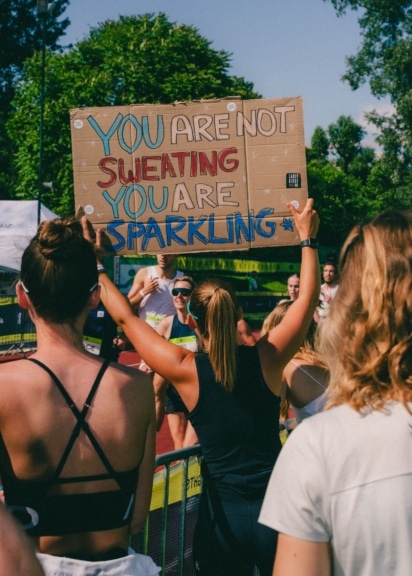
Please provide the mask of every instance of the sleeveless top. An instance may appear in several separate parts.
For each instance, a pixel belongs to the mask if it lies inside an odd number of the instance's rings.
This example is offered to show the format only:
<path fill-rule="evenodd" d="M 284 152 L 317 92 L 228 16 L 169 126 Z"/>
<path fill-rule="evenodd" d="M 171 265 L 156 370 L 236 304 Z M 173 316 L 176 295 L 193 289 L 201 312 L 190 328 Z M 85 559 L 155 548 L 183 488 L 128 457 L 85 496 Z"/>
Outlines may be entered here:
<path fill-rule="evenodd" d="M 146 321 L 148 323 L 155 329 L 163 318 L 175 314 L 175 309 L 173 302 L 172 291 L 175 280 L 183 275 L 182 271 L 177 271 L 174 277 L 170 279 L 166 279 L 158 278 L 158 286 L 156 290 L 146 295 L 141 302 L 138 309 L 139 317 Z M 148 277 L 156 277 L 157 275 L 155 266 L 150 266 L 148 269 Z"/>
<path fill-rule="evenodd" d="M 52 378 L 77 420 L 65 450 L 55 471 L 49 478 L 42 480 L 20 480 L 9 470 L 2 470 L 2 478 L 7 506 L 29 536 L 63 535 L 72 533 L 107 530 L 121 527 L 129 524 L 132 518 L 138 475 L 138 468 L 124 472 L 118 472 L 114 470 L 88 425 L 86 418 L 88 410 L 109 362 L 104 362 L 92 386 L 82 410 L 78 409 L 62 384 L 51 370 L 37 359 L 27 358 L 32 362 L 43 368 Z M 62 472 L 71 451 L 81 431 L 85 433 L 106 468 L 107 473 L 74 477 L 62 477 Z M 113 479 L 119 488 L 113 491 L 76 494 L 59 494 L 59 485 L 96 481 Z"/>
<path fill-rule="evenodd" d="M 193 352 L 197 352 L 198 348 L 198 343 L 196 334 L 194 330 L 190 328 L 188 324 L 185 324 L 179 321 L 176 313 L 173 318 L 170 336 L 169 341 L 189 350 Z"/>
<path fill-rule="evenodd" d="M 195 408 L 186 415 L 196 431 L 203 454 L 205 487 L 217 491 L 221 498 L 237 501 L 245 499 L 252 500 L 259 500 L 263 497 L 274 465 L 281 448 L 279 429 L 280 398 L 271 393 L 264 380 L 256 347 L 239 346 L 237 356 L 237 371 L 234 390 L 230 393 L 215 379 L 207 353 L 197 354 L 196 361 L 199 383 L 199 399 Z"/>
<path fill-rule="evenodd" d="M 304 406 L 299 408 L 295 406 L 291 403 L 297 423 L 299 424 L 303 420 L 321 411 L 327 400 L 327 396 L 325 393 L 326 387 L 300 365 L 292 360 L 291 359 L 290 363 L 300 370 L 308 377 L 317 384 L 323 391 L 323 393 L 313 400 Z"/>

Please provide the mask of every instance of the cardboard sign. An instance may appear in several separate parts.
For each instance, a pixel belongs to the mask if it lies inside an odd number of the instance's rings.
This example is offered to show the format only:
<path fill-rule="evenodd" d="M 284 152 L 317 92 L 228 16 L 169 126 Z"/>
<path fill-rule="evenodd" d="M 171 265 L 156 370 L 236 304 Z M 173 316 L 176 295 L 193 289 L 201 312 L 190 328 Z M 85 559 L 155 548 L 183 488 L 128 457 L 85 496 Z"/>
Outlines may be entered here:
<path fill-rule="evenodd" d="M 179 253 L 233 250 L 296 244 L 299 240 L 285 202 L 295 201 L 297 206 L 303 207 L 307 197 L 307 185 L 302 102 L 301 98 L 249 100 L 232 99 L 179 103 L 171 105 L 135 105 L 123 107 L 86 108 L 71 110 L 71 126 L 76 208 L 81 207 L 94 224 L 105 228 L 115 254 L 134 254 Z"/>

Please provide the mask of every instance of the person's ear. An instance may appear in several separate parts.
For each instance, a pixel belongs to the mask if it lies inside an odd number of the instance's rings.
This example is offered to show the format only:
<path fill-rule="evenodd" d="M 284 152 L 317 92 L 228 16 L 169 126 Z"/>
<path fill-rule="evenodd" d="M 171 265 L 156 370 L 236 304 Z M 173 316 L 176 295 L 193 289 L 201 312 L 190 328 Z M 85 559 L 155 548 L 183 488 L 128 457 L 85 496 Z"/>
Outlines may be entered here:
<path fill-rule="evenodd" d="M 25 309 L 29 309 L 29 302 L 28 295 L 24 289 L 21 282 L 22 281 L 18 281 L 16 285 L 16 294 L 18 303 L 21 308 Z"/>

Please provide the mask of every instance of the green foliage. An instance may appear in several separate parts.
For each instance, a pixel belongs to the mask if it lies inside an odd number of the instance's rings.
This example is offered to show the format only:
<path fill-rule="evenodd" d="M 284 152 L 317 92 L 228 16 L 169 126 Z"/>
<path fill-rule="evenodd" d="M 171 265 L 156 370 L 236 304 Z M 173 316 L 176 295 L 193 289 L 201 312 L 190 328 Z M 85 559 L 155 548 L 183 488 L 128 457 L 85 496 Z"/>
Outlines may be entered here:
<path fill-rule="evenodd" d="M 195 28 L 170 22 L 164 14 L 154 15 L 147 14 L 137 17 L 122 17 L 117 21 L 108 21 L 91 30 L 89 37 L 63 53 L 46 53 L 46 89 L 44 123 L 44 168 L 43 181 L 53 181 L 53 191 L 44 191 L 43 201 L 60 215 L 71 214 L 74 209 L 69 110 L 80 107 L 111 106 L 144 103 L 161 103 L 238 95 L 245 98 L 259 97 L 249 82 L 229 75 L 230 53 L 213 50 L 210 42 L 199 35 Z M 37 194 L 39 104 L 40 60 L 37 54 L 27 62 L 13 102 L 13 111 L 7 128 L 16 148 L 15 167 L 18 177 L 16 197 L 31 198 Z"/>
<path fill-rule="evenodd" d="M 53 15 L 49 14 L 39 15 L 37 11 L 37 0 L 0 0 L 0 153 L 0 199 L 10 197 L 18 179 L 13 171 L 12 160 L 17 149 L 15 143 L 9 137 L 5 129 L 9 114 L 10 104 L 15 93 L 15 86 L 19 81 L 25 60 L 41 50 L 44 42 L 53 50 L 58 49 L 58 40 L 69 24 L 69 19 L 57 20 L 63 13 L 70 0 L 54 0 L 53 5 Z"/>

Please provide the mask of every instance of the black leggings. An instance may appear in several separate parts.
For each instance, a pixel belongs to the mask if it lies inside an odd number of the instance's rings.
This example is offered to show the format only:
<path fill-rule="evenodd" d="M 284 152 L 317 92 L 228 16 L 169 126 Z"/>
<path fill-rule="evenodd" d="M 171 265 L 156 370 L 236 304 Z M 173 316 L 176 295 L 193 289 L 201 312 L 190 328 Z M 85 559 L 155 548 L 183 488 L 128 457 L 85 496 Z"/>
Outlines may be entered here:
<path fill-rule="evenodd" d="M 193 547 L 193 559 L 197 576 L 253 576 L 255 566 L 258 567 L 260 576 L 271 576 L 273 567 L 277 541 L 277 532 L 258 523 L 258 518 L 263 500 L 253 501 L 242 500 L 234 502 L 226 501 L 216 497 L 211 498 L 205 489 L 201 496 L 197 524 L 195 529 Z"/>

